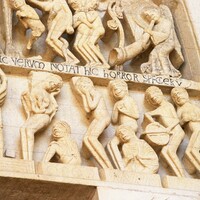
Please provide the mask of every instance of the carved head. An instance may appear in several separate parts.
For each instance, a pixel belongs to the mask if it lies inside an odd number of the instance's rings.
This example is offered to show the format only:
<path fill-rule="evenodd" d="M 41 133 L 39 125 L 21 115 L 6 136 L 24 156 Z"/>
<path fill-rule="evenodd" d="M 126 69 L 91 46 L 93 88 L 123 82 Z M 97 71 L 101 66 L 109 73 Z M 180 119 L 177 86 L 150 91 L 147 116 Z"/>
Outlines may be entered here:
<path fill-rule="evenodd" d="M 143 17 L 150 21 L 152 20 L 157 21 L 159 20 L 161 16 L 161 12 L 159 7 L 155 6 L 148 6 L 150 7 L 145 7 L 143 13 Z"/>
<path fill-rule="evenodd" d="M 122 99 L 124 97 L 128 94 L 128 87 L 126 82 L 120 79 L 118 79 L 110 81 L 109 86 L 109 88 L 113 95 L 116 100 Z"/>
<path fill-rule="evenodd" d="M 155 86 L 152 86 L 148 88 L 145 92 L 145 98 L 147 102 L 151 105 L 156 107 L 160 106 L 164 98 L 164 96 L 162 92 L 159 88 Z"/>
<path fill-rule="evenodd" d="M 92 80 L 86 77 L 81 77 L 79 78 L 78 78 L 75 84 L 75 87 L 78 92 L 84 93 L 93 89 L 94 89 L 94 86 L 92 81 L 90 81 Z"/>
<path fill-rule="evenodd" d="M 17 9 L 24 5 L 25 3 L 26 5 L 25 0 L 9 0 L 9 3 L 12 9 Z"/>
<path fill-rule="evenodd" d="M 70 134 L 71 133 L 71 129 L 70 126 L 65 122 L 63 121 L 59 121 L 57 122 L 53 125 L 52 132 L 53 130 L 52 135 L 54 140 L 57 140 L 66 136 Z"/>
<path fill-rule="evenodd" d="M 130 141 L 131 138 L 135 137 L 135 133 L 134 129 L 130 126 L 126 125 L 121 125 L 117 128 L 116 132 L 116 136 L 124 143 L 128 143 L 126 142 Z"/>
<path fill-rule="evenodd" d="M 185 104 L 185 103 L 189 101 L 189 96 L 186 90 L 186 89 L 179 87 L 175 87 L 177 88 L 173 88 L 171 91 L 171 96 L 173 100 L 176 105 L 181 106 Z"/>
<path fill-rule="evenodd" d="M 62 78 L 60 76 L 53 74 L 49 74 L 44 82 L 44 86 L 47 91 L 51 93 L 52 92 L 56 92 L 60 90 L 63 84 Z"/>
<path fill-rule="evenodd" d="M 83 6 L 85 5 L 82 3 L 86 1 L 84 0 L 68 0 L 68 3 L 73 10 L 77 11 L 78 10 Z"/>

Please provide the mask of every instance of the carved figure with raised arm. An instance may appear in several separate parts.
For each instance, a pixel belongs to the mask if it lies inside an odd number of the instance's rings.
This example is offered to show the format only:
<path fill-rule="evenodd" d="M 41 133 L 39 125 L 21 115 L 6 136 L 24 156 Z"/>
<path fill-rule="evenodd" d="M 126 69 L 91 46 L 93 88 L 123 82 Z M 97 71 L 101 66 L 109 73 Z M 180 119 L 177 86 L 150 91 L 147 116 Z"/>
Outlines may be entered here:
<path fill-rule="evenodd" d="M 81 159 L 77 144 L 76 143 L 70 136 L 71 132 L 70 126 L 65 122 L 63 121 L 57 121 L 53 126 L 52 130 L 53 132 L 52 134 L 53 140 L 49 145 L 49 146 L 44 156 L 43 161 L 44 162 L 50 162 L 50 161 L 55 155 L 58 157 L 58 161 L 65 164 L 76 165 L 81 165 Z"/>
<path fill-rule="evenodd" d="M 57 103 L 54 97 L 59 94 L 63 83 L 61 77 L 57 75 L 51 73 L 45 72 L 30 72 L 29 79 L 29 83 L 28 90 L 23 93 L 21 97 L 23 107 L 27 115 L 26 121 L 20 129 L 22 149 L 23 159 L 26 160 L 33 160 L 34 137 L 35 133 L 43 129 L 49 125 L 52 119 L 55 115 L 58 109 Z"/>
<path fill-rule="evenodd" d="M 181 73 L 177 69 L 183 64 L 184 60 L 183 55 L 181 51 L 181 46 L 179 42 L 176 34 L 175 29 L 173 18 L 171 12 L 167 6 L 163 5 L 158 6 L 152 2 L 141 1 L 137 3 L 133 10 L 133 16 L 129 18 L 129 23 L 133 23 L 132 26 L 136 28 L 133 31 L 135 41 L 131 44 L 127 46 L 113 49 L 110 53 L 109 60 L 109 64 L 112 66 L 121 65 L 127 61 L 135 58 L 146 50 L 150 47 L 151 43 L 154 47 L 150 54 L 148 62 L 141 65 L 141 69 L 142 73 L 146 73 L 154 75 L 163 75 L 177 78 L 181 76 Z M 125 10 L 124 12 L 125 16 L 126 14 Z"/>
<path fill-rule="evenodd" d="M 166 141 L 165 142 L 161 149 L 160 156 L 164 163 L 166 163 L 171 169 L 174 174 L 179 177 L 184 177 L 184 171 L 180 161 L 177 155 L 177 150 L 183 139 L 185 134 L 180 125 L 178 117 L 175 109 L 172 104 L 167 101 L 164 97 L 163 93 L 159 88 L 155 86 L 151 86 L 146 90 L 145 94 L 145 98 L 148 104 L 156 108 L 152 111 L 145 113 L 143 125 L 145 126 L 147 124 L 144 134 L 148 136 L 146 141 L 151 144 L 151 136 L 156 137 L 158 141 L 158 146 L 162 144 L 159 143 L 163 140 L 163 134 Z M 166 140 L 165 135 L 169 135 Z M 157 143 L 154 144 L 156 147 Z M 155 141 L 155 139 L 152 140 Z"/>
<path fill-rule="evenodd" d="M 181 126 L 186 125 L 191 133 L 191 135 L 190 140 L 186 149 L 185 154 L 183 159 L 184 163 L 186 166 L 187 171 L 191 174 L 195 173 L 196 171 L 200 172 L 200 108 L 196 105 L 190 102 L 188 93 L 187 93 L 186 89 L 178 87 L 177 88 L 173 88 L 171 92 L 171 96 L 173 100 L 177 107 L 177 112 L 180 122 Z"/>
<path fill-rule="evenodd" d="M 155 75 L 166 75 L 171 77 L 175 77 L 177 78 L 181 76 L 181 74 L 172 64 L 170 60 L 169 55 L 174 49 L 176 49 L 181 57 L 181 60 L 184 60 L 181 51 L 181 47 L 178 41 L 175 31 L 174 25 L 173 18 L 169 9 L 167 6 L 161 5 L 160 7 L 156 8 L 151 7 L 145 10 L 144 15 L 149 22 L 150 24 L 152 20 L 155 23 L 153 29 L 145 29 L 145 32 L 149 34 L 151 36 L 151 40 L 154 46 L 154 47 L 149 56 L 149 58 L 148 62 L 141 65 L 141 70 L 143 73 L 147 73 Z"/>
<path fill-rule="evenodd" d="M 27 45 L 27 49 L 29 50 L 31 49 L 33 44 L 42 34 L 45 30 L 45 26 L 44 26 L 35 10 L 30 6 L 26 4 L 25 0 L 9 0 L 11 7 L 14 10 L 16 10 L 16 15 L 20 21 L 26 29 L 31 29 L 31 37 L 30 37 Z"/>
<path fill-rule="evenodd" d="M 28 0 L 29 2 L 33 4 L 40 9 L 44 11 L 49 13 L 48 22 L 47 20 L 48 34 L 46 40 L 47 44 L 60 56 L 64 58 L 67 64 L 78 64 L 79 60 L 75 57 L 69 49 L 68 50 L 69 45 L 68 41 L 61 36 L 66 32 L 68 34 L 73 34 L 74 30 L 72 26 L 73 22 L 72 17 L 72 13 L 66 1 L 67 0 L 48 0 L 44 1 L 32 0 Z"/>
<path fill-rule="evenodd" d="M 75 12 L 74 17 L 73 15 L 74 23 L 74 27 L 76 30 L 76 34 L 75 38 L 74 47 L 75 50 L 82 60 L 83 63 L 90 66 L 95 66 L 105 68 L 110 68 L 101 52 L 99 47 L 98 42 L 103 36 L 105 32 L 101 19 L 97 11 L 98 6 L 99 4 L 98 0 L 68 0 L 68 2 L 71 7 Z"/>
<path fill-rule="evenodd" d="M 88 153 L 93 156 L 102 168 L 108 168 L 112 169 L 113 168 L 111 163 L 102 145 L 99 141 L 98 139 L 99 137 L 108 126 L 109 125 L 111 120 L 104 100 L 102 96 L 98 90 L 96 90 L 93 83 L 89 78 L 85 77 L 73 77 L 72 80 L 73 85 L 76 92 L 81 98 L 84 110 L 87 113 L 91 116 L 92 120 L 88 128 L 83 140 L 83 150 L 84 156 L 88 156 Z"/>
<path fill-rule="evenodd" d="M 3 139 L 3 125 L 2 118 L 1 107 L 3 106 L 5 99 L 7 91 L 7 78 L 5 74 L 0 67 L 0 157 L 3 157 L 3 146 L 4 148 Z"/>

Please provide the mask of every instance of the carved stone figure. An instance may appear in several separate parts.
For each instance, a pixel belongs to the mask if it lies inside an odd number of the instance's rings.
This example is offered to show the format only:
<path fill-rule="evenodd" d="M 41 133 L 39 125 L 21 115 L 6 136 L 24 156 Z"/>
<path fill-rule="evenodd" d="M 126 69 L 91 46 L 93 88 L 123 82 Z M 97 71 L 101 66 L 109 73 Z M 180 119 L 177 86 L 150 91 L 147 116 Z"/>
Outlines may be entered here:
<path fill-rule="evenodd" d="M 47 44 L 59 55 L 64 58 L 67 64 L 77 64 L 80 62 L 79 61 L 72 53 L 68 48 L 69 44 L 67 40 L 65 40 L 62 36 L 65 31 L 68 34 L 73 34 L 74 30 L 72 26 L 72 14 L 66 1 L 67 0 L 49 0 L 41 2 L 42 1 L 34 0 L 28 0 L 35 5 L 40 9 L 44 11 L 49 13 L 49 15 L 47 24 L 48 28 L 48 34 L 46 40 Z"/>
<path fill-rule="evenodd" d="M 60 93 L 61 88 L 63 83 L 61 77 L 57 75 L 46 72 L 31 72 L 29 76 L 29 83 L 28 90 L 23 93 L 21 98 L 24 109 L 27 115 L 26 121 L 20 129 L 21 139 L 23 158 L 25 160 L 32 160 L 33 151 L 34 145 L 34 134 L 44 128 L 48 126 L 58 109 L 57 103 L 55 99 L 55 96 Z"/>
<path fill-rule="evenodd" d="M 136 104 L 133 98 L 129 95 L 128 91 L 128 87 L 125 81 L 117 79 L 110 81 L 109 86 L 111 92 L 113 96 L 117 102 L 115 103 L 112 115 L 112 123 L 120 125 L 117 129 L 115 137 L 108 143 L 107 147 L 111 157 L 117 169 L 124 170 L 128 170 L 137 172 L 150 173 L 156 173 L 158 169 L 158 158 L 156 154 L 152 148 L 144 141 L 137 138 L 136 134 L 138 127 L 137 120 L 139 117 L 139 112 Z M 119 146 L 122 146 L 122 156 L 119 147 Z"/>
<path fill-rule="evenodd" d="M 46 153 L 43 159 L 43 162 L 48 162 L 50 161 L 52 157 L 56 155 L 61 163 L 75 165 L 81 165 L 81 159 L 77 144 L 76 143 L 71 137 L 70 134 L 71 132 L 70 127 L 67 123 L 62 121 L 59 121 L 55 123 L 52 130 L 53 130 L 52 137 L 53 135 L 53 140 L 50 144 Z"/>
<path fill-rule="evenodd" d="M 185 134 L 180 125 L 179 124 L 179 120 L 177 115 L 175 109 L 172 104 L 165 100 L 164 96 L 162 92 L 158 87 L 152 86 L 146 90 L 145 94 L 145 98 L 148 103 L 155 108 L 153 111 L 147 112 L 146 113 L 145 112 L 143 125 L 145 126 L 147 124 L 146 128 L 144 132 L 144 136 L 146 136 L 150 135 L 149 137 L 144 137 L 147 141 L 147 142 L 151 144 L 151 135 L 161 140 L 163 140 L 162 135 L 168 134 L 169 136 L 168 140 L 162 147 L 160 155 L 161 159 L 170 167 L 175 175 L 179 177 L 183 177 L 184 173 L 183 168 L 179 159 L 176 153 L 178 148 L 181 143 L 183 139 Z M 160 143 L 157 145 L 160 146 Z"/>
<path fill-rule="evenodd" d="M 11 6 L 13 10 L 16 10 L 16 15 L 20 21 L 26 29 L 30 29 L 32 30 L 30 39 L 29 40 L 27 45 L 27 49 L 29 50 L 31 49 L 33 44 L 42 34 L 45 30 L 45 27 L 40 20 L 39 16 L 38 15 L 34 9 L 30 6 L 26 4 L 25 0 L 9 0 Z"/>
<path fill-rule="evenodd" d="M 122 80 L 118 79 L 110 81 L 109 86 L 111 92 L 113 96 L 117 102 L 115 103 L 112 115 L 112 121 L 115 125 L 116 124 L 118 123 L 119 125 L 124 124 L 122 125 L 127 125 L 131 126 L 134 130 L 136 132 L 138 127 L 136 119 L 137 120 L 139 117 L 139 112 L 136 103 L 133 98 L 129 95 L 128 91 L 128 87 L 126 82 Z"/>
<path fill-rule="evenodd" d="M 91 66 L 95 66 L 109 69 L 110 67 L 107 63 L 105 59 L 100 51 L 99 47 L 98 42 L 103 36 L 105 32 L 105 30 L 101 21 L 101 19 L 97 11 L 97 10 L 99 3 L 97 0 L 68 0 L 68 2 L 71 7 L 75 12 L 73 17 L 74 21 L 74 28 L 76 29 L 76 33 L 74 47 L 75 50 L 81 58 L 83 62 L 87 65 Z"/>
<path fill-rule="evenodd" d="M 164 5 L 157 6 L 153 2 L 149 2 L 141 1 L 136 4 L 132 12 L 132 17 L 129 16 L 129 23 L 134 23 L 129 26 L 135 27 L 134 34 L 135 42 L 127 46 L 113 49 L 110 53 L 109 60 L 109 64 L 112 66 L 120 65 L 129 60 L 134 58 L 149 48 L 150 45 L 153 44 L 154 48 L 149 56 L 149 61 L 141 66 L 142 73 L 149 73 L 155 75 L 164 75 L 172 77 L 180 77 L 181 75 L 177 69 L 180 67 L 184 60 L 181 50 L 181 47 L 176 35 L 175 30 L 173 19 L 170 11 L 168 7 Z M 169 59 L 169 54 L 172 55 Z"/>
<path fill-rule="evenodd" d="M 105 102 L 102 96 L 95 88 L 92 81 L 89 78 L 85 77 L 73 77 L 72 80 L 76 93 L 80 96 L 82 101 L 83 107 L 86 113 L 87 113 L 91 116 L 92 120 L 92 121 L 88 128 L 83 140 L 83 152 L 85 157 L 88 156 L 88 153 L 93 155 L 96 160 L 102 168 L 113 168 L 107 156 L 103 146 L 102 145 L 99 141 L 98 138 L 107 127 L 110 123 L 110 118 L 108 110 L 107 110 Z"/>
<path fill-rule="evenodd" d="M 157 155 L 150 145 L 145 141 L 136 137 L 134 128 L 128 125 L 120 125 L 117 129 L 115 138 L 114 139 L 119 141 L 117 145 L 121 145 L 121 155 L 118 148 L 116 153 L 116 149 L 111 149 L 115 151 L 113 153 L 116 158 L 114 158 L 118 161 L 118 165 L 120 165 L 120 170 L 124 170 L 137 172 L 144 173 L 152 173 L 152 174 L 157 172 L 159 167 L 158 159 Z M 120 155 L 120 157 L 117 156 Z"/>
<path fill-rule="evenodd" d="M 154 45 L 154 49 L 151 51 L 148 62 L 141 65 L 141 69 L 142 73 L 147 73 L 155 75 L 166 75 L 172 77 L 180 77 L 181 73 L 173 66 L 170 60 L 169 55 L 174 49 L 178 49 L 177 50 L 181 56 L 182 56 L 180 44 L 178 42 L 174 28 L 174 24 L 172 16 L 170 11 L 168 7 L 163 5 L 159 6 L 161 7 L 155 8 L 150 8 L 146 9 L 143 13 L 150 23 L 153 21 L 154 25 L 152 29 L 146 29 L 145 32 L 149 34 L 151 36 L 151 40 Z"/>
<path fill-rule="evenodd" d="M 3 146 L 4 148 L 3 139 L 3 133 L 2 131 L 3 127 L 2 118 L 1 111 L 1 107 L 2 107 L 5 100 L 6 95 L 7 91 L 7 78 L 5 74 L 0 67 L 0 82 L 1 80 L 0 87 L 0 157 L 3 157 Z"/>
<path fill-rule="evenodd" d="M 184 159 L 187 171 L 191 174 L 195 173 L 196 171 L 200 172 L 200 108 L 190 102 L 188 93 L 187 92 L 184 88 L 178 88 L 178 87 L 172 89 L 171 94 L 173 100 L 177 107 L 177 112 L 180 122 L 181 125 L 187 125 L 190 131 L 191 131 L 191 135 L 189 143 L 185 152 L 185 154 Z"/>

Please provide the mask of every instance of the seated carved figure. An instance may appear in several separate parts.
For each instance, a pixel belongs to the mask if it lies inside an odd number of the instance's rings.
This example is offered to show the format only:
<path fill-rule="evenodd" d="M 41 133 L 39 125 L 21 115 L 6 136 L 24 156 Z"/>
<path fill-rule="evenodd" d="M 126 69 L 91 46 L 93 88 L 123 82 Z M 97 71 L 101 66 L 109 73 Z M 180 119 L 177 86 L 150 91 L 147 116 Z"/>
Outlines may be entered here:
<path fill-rule="evenodd" d="M 119 145 L 121 145 L 121 149 L 122 161 L 119 157 L 118 159 L 118 163 L 119 162 L 121 161 L 120 165 L 122 166 L 121 170 L 125 170 L 130 171 L 144 173 L 152 173 L 152 174 L 157 172 L 159 167 L 158 158 L 155 152 L 149 144 L 145 141 L 138 138 L 137 137 L 134 130 L 131 126 L 125 125 L 121 125 L 117 128 L 116 135 L 116 136 L 119 141 Z M 120 152 L 113 152 L 116 157 L 121 154 L 118 153 Z"/>
<path fill-rule="evenodd" d="M 173 100 L 177 107 L 177 113 L 180 120 L 180 124 L 183 125 L 187 125 L 190 131 L 191 131 L 191 135 L 189 143 L 185 152 L 185 154 L 184 159 L 187 171 L 191 174 L 195 173 L 196 171 L 200 172 L 200 108 L 194 104 L 190 103 L 189 96 L 187 92 L 184 88 L 177 88 L 179 87 L 172 89 L 171 94 Z"/>
<path fill-rule="evenodd" d="M 55 123 L 52 130 L 53 130 L 52 137 L 53 135 L 53 141 L 50 143 L 46 153 L 43 159 L 43 162 L 48 162 L 50 161 L 52 157 L 56 155 L 58 158 L 59 162 L 66 164 L 76 165 L 80 165 L 81 163 L 80 153 L 79 152 L 78 147 L 75 141 L 71 138 L 70 134 L 71 132 L 70 127 L 67 123 L 62 121 L 59 121 Z"/>
<path fill-rule="evenodd" d="M 175 175 L 179 177 L 183 177 L 184 173 L 183 168 L 179 159 L 176 153 L 178 148 L 181 143 L 183 139 L 185 134 L 180 125 L 179 124 L 179 120 L 177 115 L 175 109 L 172 104 L 165 100 L 164 96 L 162 92 L 158 87 L 152 86 L 146 90 L 145 94 L 145 98 L 148 103 L 156 109 L 152 110 L 154 111 L 146 112 L 144 116 L 144 120 L 143 124 L 144 124 L 146 120 L 148 125 L 154 125 L 160 124 L 160 126 L 166 130 L 164 131 L 170 135 L 169 140 L 166 145 L 162 147 L 160 155 L 163 160 L 172 170 Z M 158 131 L 157 135 L 158 139 L 160 137 L 159 133 L 161 134 L 159 129 L 154 131 Z"/>
<path fill-rule="evenodd" d="M 23 159 L 28 160 L 32 160 L 33 155 L 34 141 L 34 137 L 35 133 L 41 130 L 49 125 L 52 119 L 58 110 L 58 106 L 55 99 L 55 96 L 60 93 L 61 88 L 63 83 L 61 78 L 57 75 L 46 72 L 31 72 L 29 78 L 29 86 L 28 90 L 23 93 L 21 98 L 24 109 L 27 115 L 26 121 L 20 129 L 22 149 Z"/>
<path fill-rule="evenodd" d="M 31 29 L 32 31 L 31 36 L 29 40 L 27 45 L 27 49 L 29 50 L 31 49 L 33 44 L 42 34 L 45 30 L 45 27 L 40 20 L 39 16 L 38 15 L 34 9 L 30 6 L 26 4 L 25 0 L 9 0 L 12 9 L 16 10 L 16 15 L 20 21 L 26 29 Z"/>
<path fill-rule="evenodd" d="M 102 96 L 99 91 L 96 90 L 94 86 L 92 81 L 89 78 L 85 77 L 73 77 L 72 80 L 75 91 L 81 98 L 81 99 L 85 112 L 91 116 L 92 120 L 88 128 L 83 140 L 83 155 L 88 158 L 90 155 L 94 155 L 93 156 L 102 168 L 113 168 L 107 155 L 102 144 L 100 143 L 98 139 L 99 137 L 108 126 L 110 123 L 110 117 L 104 100 Z"/>

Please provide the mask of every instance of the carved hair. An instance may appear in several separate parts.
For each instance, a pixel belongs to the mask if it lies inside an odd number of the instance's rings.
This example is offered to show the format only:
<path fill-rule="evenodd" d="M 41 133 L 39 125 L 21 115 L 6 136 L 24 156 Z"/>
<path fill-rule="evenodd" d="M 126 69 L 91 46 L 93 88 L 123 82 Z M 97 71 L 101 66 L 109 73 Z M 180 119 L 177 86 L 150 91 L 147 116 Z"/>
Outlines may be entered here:
<path fill-rule="evenodd" d="M 111 80 L 109 83 L 109 87 L 111 91 L 113 88 L 113 87 L 117 87 L 118 85 L 122 85 L 127 88 L 128 91 L 128 87 L 127 84 L 124 80 L 118 79 L 114 79 L 116 80 Z"/>
<path fill-rule="evenodd" d="M 116 132 L 116 136 L 120 138 L 120 134 L 124 131 L 127 131 L 131 134 L 129 135 L 135 136 L 135 131 L 131 126 L 127 125 L 121 125 L 117 128 Z"/>

